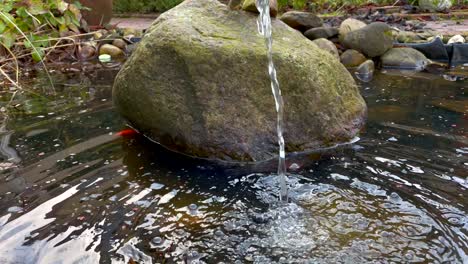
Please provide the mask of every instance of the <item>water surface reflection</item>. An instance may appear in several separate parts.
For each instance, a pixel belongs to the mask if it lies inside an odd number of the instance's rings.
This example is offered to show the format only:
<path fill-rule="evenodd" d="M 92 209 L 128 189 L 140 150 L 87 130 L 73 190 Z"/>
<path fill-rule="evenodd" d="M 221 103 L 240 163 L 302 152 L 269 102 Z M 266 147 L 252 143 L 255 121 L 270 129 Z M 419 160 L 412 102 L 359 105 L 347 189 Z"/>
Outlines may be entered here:
<path fill-rule="evenodd" d="M 185 157 L 168 151 L 131 132 L 118 132 L 126 129 L 124 123 L 114 111 L 110 99 L 110 77 L 116 72 L 109 71 L 92 75 L 82 73 L 66 76 L 57 76 L 57 95 L 41 91 L 47 84 L 40 78 L 31 82 L 30 92 L 18 93 L 12 101 L 8 92 L 2 95 L 3 106 L 11 102 L 1 130 L 0 197 L 0 263 L 156 263 L 185 261 L 191 263 L 307 263 L 468 263 L 468 199 L 466 119 L 466 82 L 450 82 L 441 78 L 430 79 L 426 76 L 401 77 L 389 73 L 376 75 L 373 81 L 362 85 L 362 91 L 369 105 L 369 122 L 359 142 L 327 151 L 293 156 L 287 160 L 293 174 L 289 181 L 292 202 L 286 205 L 277 203 L 278 183 L 269 173 L 276 171 L 276 161 L 253 165 L 223 164 Z"/>

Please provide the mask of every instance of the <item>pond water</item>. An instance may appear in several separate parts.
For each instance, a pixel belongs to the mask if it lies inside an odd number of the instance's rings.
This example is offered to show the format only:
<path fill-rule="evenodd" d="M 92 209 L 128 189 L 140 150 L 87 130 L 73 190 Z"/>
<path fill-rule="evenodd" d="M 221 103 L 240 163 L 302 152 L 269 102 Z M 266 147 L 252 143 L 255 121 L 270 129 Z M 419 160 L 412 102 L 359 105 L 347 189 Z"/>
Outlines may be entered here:
<path fill-rule="evenodd" d="M 10 92 L 4 92 L 1 96 L 3 117 L 0 135 L 0 263 L 253 263 L 468 263 L 468 158 L 466 81 L 449 81 L 439 76 L 418 74 L 407 78 L 396 72 L 377 73 L 372 82 L 359 84 L 369 107 L 369 121 L 358 142 L 325 151 L 288 156 L 290 204 L 278 203 L 278 178 L 270 174 L 276 172 L 277 160 L 254 165 L 223 164 L 190 158 L 170 152 L 127 129 L 124 122 L 114 110 L 111 101 L 111 81 L 117 71 L 111 69 L 87 73 L 54 74 L 56 94 L 52 93 L 47 79 L 40 75 L 31 79 L 26 92 L 17 92 L 13 99 Z"/>

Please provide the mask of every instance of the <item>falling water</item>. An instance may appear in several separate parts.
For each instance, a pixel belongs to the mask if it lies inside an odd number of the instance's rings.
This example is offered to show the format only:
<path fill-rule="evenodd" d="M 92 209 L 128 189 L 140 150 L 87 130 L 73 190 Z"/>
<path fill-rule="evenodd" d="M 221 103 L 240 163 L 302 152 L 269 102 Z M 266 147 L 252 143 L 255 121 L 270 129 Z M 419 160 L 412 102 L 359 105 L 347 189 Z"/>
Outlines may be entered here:
<path fill-rule="evenodd" d="M 269 0 L 256 0 L 257 7 L 260 13 L 258 20 L 258 31 L 265 39 L 267 49 L 268 61 L 268 70 L 271 82 L 271 86 L 275 101 L 277 114 L 277 130 L 279 149 L 279 154 L 278 173 L 280 185 L 280 199 L 286 201 L 288 192 L 286 184 L 286 175 L 285 152 L 285 144 L 283 134 L 283 111 L 284 105 L 274 63 L 273 61 L 272 44 L 272 31 L 269 4 Z"/>

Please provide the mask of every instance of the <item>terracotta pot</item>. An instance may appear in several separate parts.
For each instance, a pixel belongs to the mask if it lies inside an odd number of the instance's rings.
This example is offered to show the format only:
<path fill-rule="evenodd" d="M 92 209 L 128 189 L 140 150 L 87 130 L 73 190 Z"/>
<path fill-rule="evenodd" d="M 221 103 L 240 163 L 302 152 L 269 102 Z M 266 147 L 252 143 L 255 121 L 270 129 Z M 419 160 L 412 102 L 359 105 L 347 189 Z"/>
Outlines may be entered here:
<path fill-rule="evenodd" d="M 87 7 L 91 9 L 90 11 L 83 11 L 83 18 L 85 19 L 89 26 L 100 26 L 105 25 L 109 23 L 112 17 L 113 0 L 78 0 L 82 5 Z"/>

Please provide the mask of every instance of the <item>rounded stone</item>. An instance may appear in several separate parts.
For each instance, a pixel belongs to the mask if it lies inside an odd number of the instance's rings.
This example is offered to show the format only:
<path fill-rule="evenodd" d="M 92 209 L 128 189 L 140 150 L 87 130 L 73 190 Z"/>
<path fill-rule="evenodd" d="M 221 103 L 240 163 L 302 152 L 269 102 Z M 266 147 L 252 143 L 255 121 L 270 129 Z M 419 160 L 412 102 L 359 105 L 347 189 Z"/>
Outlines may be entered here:
<path fill-rule="evenodd" d="M 343 43 L 347 48 L 354 49 L 358 51 L 371 58 L 380 56 L 393 47 L 393 37 L 391 28 L 387 24 L 380 22 L 375 22 L 364 27 L 360 29 L 347 33 L 344 39 Z"/>
<path fill-rule="evenodd" d="M 422 71 L 428 65 L 429 61 L 424 54 L 412 48 L 392 48 L 381 57 L 382 67 L 387 68 L 405 69 L 412 70 Z"/>
<path fill-rule="evenodd" d="M 356 19 L 350 18 L 348 18 L 342 22 L 339 28 L 339 39 L 341 43 L 342 41 L 343 43 L 344 39 L 348 33 L 358 30 L 365 27 L 366 25 L 367 24 L 363 22 Z"/>
<path fill-rule="evenodd" d="M 367 82 L 371 81 L 373 78 L 374 71 L 375 69 L 375 65 L 373 61 L 372 60 L 368 60 L 366 61 L 357 67 L 356 72 L 355 71 L 356 76 L 360 81 Z"/>
<path fill-rule="evenodd" d="M 305 31 L 311 28 L 322 27 L 323 23 L 322 19 L 315 14 L 310 12 L 296 11 L 289 11 L 285 13 L 280 17 L 282 21 L 291 27 L 295 29 L 297 29 L 301 31 Z"/>
<path fill-rule="evenodd" d="M 321 27 L 317 28 L 314 28 L 307 30 L 304 34 L 306 37 L 312 40 L 323 38 L 327 39 L 330 38 L 337 36 L 339 31 L 338 32 L 338 28 L 330 27 Z"/>
<path fill-rule="evenodd" d="M 351 49 L 347 50 L 340 56 L 340 59 L 343 65 L 350 68 L 357 67 L 367 60 L 367 58 L 361 53 L 355 50 Z"/>
<path fill-rule="evenodd" d="M 124 54 L 124 52 L 119 48 L 113 45 L 109 44 L 105 44 L 100 47 L 99 52 L 100 55 L 104 54 L 108 54 L 112 57 L 116 57 L 123 56 Z"/>
<path fill-rule="evenodd" d="M 186 1 L 161 15 L 148 30 L 145 36 L 117 75 L 113 89 L 113 101 L 118 112 L 138 131 L 169 149 L 192 156 L 233 161 L 261 161 L 277 157 L 276 111 L 267 69 L 267 53 L 264 40 L 257 33 L 257 17 L 245 12 L 234 12 L 216 0 L 193 0 Z M 279 20 L 273 19 L 272 23 L 273 29 L 273 55 L 285 104 L 285 138 L 287 151 L 306 151 L 333 145 L 351 140 L 364 124 L 367 108 L 354 80 L 345 67 L 330 54 L 320 49 L 296 30 L 292 29 Z"/>
<path fill-rule="evenodd" d="M 117 47 L 122 50 L 125 50 L 127 46 L 127 43 L 122 39 L 115 39 L 114 41 L 113 39 L 112 45 L 113 45 Z"/>

